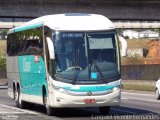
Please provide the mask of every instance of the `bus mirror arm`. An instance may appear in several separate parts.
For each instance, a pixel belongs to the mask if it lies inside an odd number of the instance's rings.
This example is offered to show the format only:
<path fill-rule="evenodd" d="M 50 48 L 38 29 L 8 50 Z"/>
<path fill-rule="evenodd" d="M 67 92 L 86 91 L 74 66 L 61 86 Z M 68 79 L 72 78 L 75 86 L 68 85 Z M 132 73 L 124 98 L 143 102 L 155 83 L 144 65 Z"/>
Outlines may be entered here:
<path fill-rule="evenodd" d="M 51 38 L 47 37 L 46 38 L 48 47 L 50 59 L 55 59 L 55 55 L 53 42 L 52 42 Z"/>

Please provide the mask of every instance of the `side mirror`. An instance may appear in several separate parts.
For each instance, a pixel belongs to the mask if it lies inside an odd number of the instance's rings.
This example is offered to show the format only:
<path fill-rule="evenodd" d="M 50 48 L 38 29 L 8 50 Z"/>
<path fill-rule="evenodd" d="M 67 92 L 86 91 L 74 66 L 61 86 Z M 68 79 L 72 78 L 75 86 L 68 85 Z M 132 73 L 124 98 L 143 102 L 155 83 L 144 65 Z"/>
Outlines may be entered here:
<path fill-rule="evenodd" d="M 127 56 L 127 43 L 125 39 L 123 37 L 119 36 L 118 35 L 119 39 L 120 43 L 121 42 L 122 47 L 121 52 L 121 56 L 123 57 Z"/>
<path fill-rule="evenodd" d="M 55 59 L 54 46 L 52 41 L 51 38 L 47 37 L 46 38 L 48 47 L 50 59 Z"/>

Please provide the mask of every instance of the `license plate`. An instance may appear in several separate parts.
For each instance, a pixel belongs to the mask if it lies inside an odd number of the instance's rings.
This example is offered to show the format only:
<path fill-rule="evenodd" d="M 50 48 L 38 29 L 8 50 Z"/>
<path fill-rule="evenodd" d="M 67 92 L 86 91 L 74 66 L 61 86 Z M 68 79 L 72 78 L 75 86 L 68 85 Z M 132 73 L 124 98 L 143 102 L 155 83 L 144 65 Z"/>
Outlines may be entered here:
<path fill-rule="evenodd" d="M 84 99 L 84 103 L 87 104 L 95 103 L 97 101 L 94 99 Z"/>

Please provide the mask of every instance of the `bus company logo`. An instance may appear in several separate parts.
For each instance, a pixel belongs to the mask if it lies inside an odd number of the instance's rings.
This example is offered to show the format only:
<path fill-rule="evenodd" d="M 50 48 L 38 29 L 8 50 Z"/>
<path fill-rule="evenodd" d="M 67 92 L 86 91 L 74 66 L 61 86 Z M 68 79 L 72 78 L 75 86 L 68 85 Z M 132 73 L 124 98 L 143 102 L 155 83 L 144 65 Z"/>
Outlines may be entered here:
<path fill-rule="evenodd" d="M 90 91 L 86 93 L 88 94 L 86 95 L 91 96 L 92 94 L 92 92 Z"/>
<path fill-rule="evenodd" d="M 34 61 L 37 62 L 39 62 L 39 56 L 37 55 L 34 56 Z"/>
<path fill-rule="evenodd" d="M 26 61 L 26 58 L 24 58 L 23 61 L 23 71 L 26 72 L 30 72 L 31 70 L 31 63 Z"/>

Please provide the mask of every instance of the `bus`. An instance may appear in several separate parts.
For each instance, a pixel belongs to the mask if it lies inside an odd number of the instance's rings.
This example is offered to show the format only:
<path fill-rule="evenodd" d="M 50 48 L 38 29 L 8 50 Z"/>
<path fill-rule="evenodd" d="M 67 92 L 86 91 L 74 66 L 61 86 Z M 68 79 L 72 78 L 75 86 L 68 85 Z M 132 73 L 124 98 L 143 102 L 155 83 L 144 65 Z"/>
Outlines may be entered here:
<path fill-rule="evenodd" d="M 37 104 L 45 106 L 46 113 L 50 115 L 54 114 L 56 110 L 60 108 L 87 107 L 97 107 L 100 113 L 105 114 L 109 113 L 111 106 L 119 105 L 121 100 L 121 91 L 120 53 L 118 37 L 114 25 L 109 19 L 102 15 L 95 14 L 75 13 L 68 13 L 66 14 L 62 14 L 48 15 L 37 18 L 30 21 L 21 26 L 9 30 L 7 37 L 7 69 L 8 91 L 8 95 L 16 101 L 16 106 L 20 108 L 24 108 L 31 103 Z"/>

